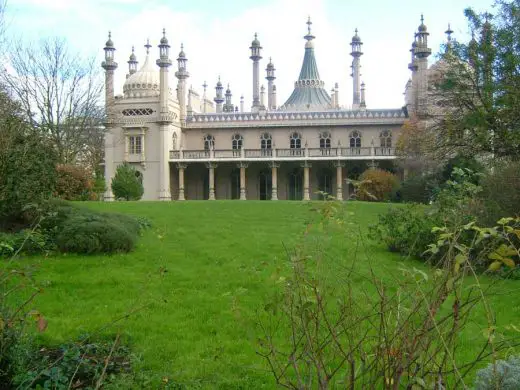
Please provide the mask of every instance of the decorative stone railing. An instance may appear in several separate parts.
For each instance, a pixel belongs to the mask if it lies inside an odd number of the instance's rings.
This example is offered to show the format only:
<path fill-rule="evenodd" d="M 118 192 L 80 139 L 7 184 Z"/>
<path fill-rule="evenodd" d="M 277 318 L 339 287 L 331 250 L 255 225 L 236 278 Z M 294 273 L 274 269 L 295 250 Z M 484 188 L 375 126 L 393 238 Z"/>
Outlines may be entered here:
<path fill-rule="evenodd" d="M 379 147 L 338 147 L 334 148 L 304 148 L 282 149 L 238 149 L 216 150 L 182 150 L 170 151 L 170 160 L 177 161 L 238 161 L 242 160 L 255 161 L 312 160 L 369 160 L 395 159 L 395 152 L 394 148 Z"/>

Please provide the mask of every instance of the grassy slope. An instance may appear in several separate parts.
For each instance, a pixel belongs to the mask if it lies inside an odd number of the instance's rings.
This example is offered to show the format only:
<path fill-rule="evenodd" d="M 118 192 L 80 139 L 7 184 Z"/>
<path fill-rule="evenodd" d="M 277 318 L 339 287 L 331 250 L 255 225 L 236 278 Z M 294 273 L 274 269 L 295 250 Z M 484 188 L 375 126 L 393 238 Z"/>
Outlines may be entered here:
<path fill-rule="evenodd" d="M 153 371 L 156 377 L 166 376 L 179 383 L 226 388 L 272 388 L 274 384 L 262 361 L 255 354 L 256 342 L 255 313 L 269 295 L 273 285 L 272 277 L 285 262 L 284 245 L 290 248 L 297 242 L 310 216 L 309 205 L 296 202 L 261 202 L 218 201 L 214 202 L 126 203 L 89 203 L 88 207 L 108 211 L 115 211 L 148 217 L 154 225 L 141 239 L 135 252 L 127 255 L 79 257 L 70 255 L 51 258 L 30 258 L 39 263 L 38 279 L 47 286 L 34 304 L 49 319 L 49 328 L 42 336 L 44 343 L 57 343 L 94 330 L 135 309 L 147 306 L 115 326 L 110 327 L 103 333 L 115 333 L 120 329 L 142 359 L 141 369 Z M 347 262 L 355 249 L 376 259 L 382 270 L 397 270 L 401 258 L 375 243 L 365 242 L 362 250 L 356 249 L 358 241 L 354 233 L 351 240 L 333 239 L 331 251 L 339 262 Z M 388 204 L 348 203 L 350 230 L 366 234 L 366 228 Z M 504 317 L 502 323 L 514 322 L 518 317 L 520 298 L 507 296 L 495 301 L 495 310 Z M 477 325 L 467 337 L 468 354 L 474 349 L 472 339 L 482 340 Z M 511 290 L 515 286 L 512 282 L 503 285 Z"/>

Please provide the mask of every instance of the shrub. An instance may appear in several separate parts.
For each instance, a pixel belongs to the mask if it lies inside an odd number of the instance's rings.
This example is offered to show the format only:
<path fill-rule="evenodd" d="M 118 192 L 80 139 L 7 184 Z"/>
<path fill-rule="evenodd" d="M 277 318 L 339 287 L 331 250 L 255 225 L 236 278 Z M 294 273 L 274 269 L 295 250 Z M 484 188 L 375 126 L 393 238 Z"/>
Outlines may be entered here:
<path fill-rule="evenodd" d="M 56 167 L 57 173 L 56 191 L 55 193 L 57 197 L 67 200 L 90 200 L 93 194 L 93 182 L 91 172 L 80 166 L 60 164 Z"/>
<path fill-rule="evenodd" d="M 428 204 L 433 200 L 438 189 L 439 183 L 437 176 L 433 174 L 429 175 L 419 175 L 411 176 L 402 182 L 396 193 L 396 200 L 404 202 L 408 202 Z"/>
<path fill-rule="evenodd" d="M 475 390 L 493 390 L 497 389 L 504 390 L 515 390 L 520 389 L 520 357 L 516 356 L 513 356 L 506 360 L 498 360 L 495 365 L 491 364 L 477 372 L 475 383 Z"/>
<path fill-rule="evenodd" d="M 520 162 L 507 162 L 495 165 L 493 171 L 488 173 L 483 176 L 481 181 L 482 191 L 479 196 L 483 203 L 486 212 L 482 219 L 484 223 L 489 224 L 493 223 L 501 218 L 509 216 L 519 215 L 520 211 Z"/>
<path fill-rule="evenodd" d="M 361 174 L 359 187 L 357 193 L 357 199 L 369 201 L 381 201 L 388 200 L 398 185 L 398 180 L 395 175 L 387 171 L 379 169 L 370 168 Z"/>
<path fill-rule="evenodd" d="M 435 241 L 436 236 L 432 231 L 432 227 L 439 226 L 440 220 L 435 214 L 427 214 L 422 206 L 414 205 L 409 205 L 405 207 L 392 208 L 385 214 L 380 214 L 378 223 L 370 228 L 373 237 L 386 244 L 389 250 L 393 252 L 398 252 L 406 256 L 410 255 L 420 258 L 425 258 L 427 254 L 423 253 L 428 249 L 428 245 Z"/>
<path fill-rule="evenodd" d="M 74 215 L 66 220 L 56 238 L 56 243 L 60 251 L 65 252 L 83 253 L 87 254 L 100 253 L 128 252 L 132 250 L 138 237 L 132 227 L 128 228 L 122 222 L 112 218 L 108 218 L 104 214 L 82 214 Z"/>
<path fill-rule="evenodd" d="M 119 166 L 118 166 L 114 177 L 112 180 L 111 187 L 116 199 L 133 200 L 140 200 L 144 192 L 143 185 L 139 177 L 139 172 L 129 164 L 125 163 Z"/>

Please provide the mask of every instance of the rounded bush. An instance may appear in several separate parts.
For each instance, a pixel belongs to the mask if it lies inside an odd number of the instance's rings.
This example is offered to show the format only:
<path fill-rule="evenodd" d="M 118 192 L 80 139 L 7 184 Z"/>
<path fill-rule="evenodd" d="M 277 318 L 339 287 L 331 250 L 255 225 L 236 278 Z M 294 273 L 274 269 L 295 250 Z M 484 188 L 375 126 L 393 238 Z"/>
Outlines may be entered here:
<path fill-rule="evenodd" d="M 112 218 L 108 219 L 106 215 L 99 214 L 85 215 L 79 215 L 73 216 L 65 221 L 61 230 L 58 234 L 56 239 L 56 243 L 61 252 L 85 253 L 83 254 L 101 253 L 128 252 L 132 250 L 138 237 L 136 233 L 128 230 L 125 225 L 116 219 Z"/>
<path fill-rule="evenodd" d="M 373 169 L 371 168 L 362 173 L 360 177 L 360 182 L 361 182 L 357 191 L 357 199 L 368 201 L 382 201 L 389 200 L 392 194 L 398 185 L 398 180 L 396 176 L 390 172 L 380 169 Z"/>

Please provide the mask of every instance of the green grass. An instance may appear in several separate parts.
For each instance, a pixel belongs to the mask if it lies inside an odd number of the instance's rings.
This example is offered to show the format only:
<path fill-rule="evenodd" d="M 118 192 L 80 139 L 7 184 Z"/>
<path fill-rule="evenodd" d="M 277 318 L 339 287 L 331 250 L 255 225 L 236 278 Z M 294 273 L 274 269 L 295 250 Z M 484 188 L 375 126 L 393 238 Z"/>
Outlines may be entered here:
<path fill-rule="evenodd" d="M 80 256 L 30 257 L 23 261 L 37 264 L 37 279 L 45 288 L 32 305 L 45 315 L 49 323 L 47 331 L 39 337 L 44 344 L 57 344 L 100 329 L 102 334 L 114 334 L 119 331 L 140 358 L 137 369 L 146 371 L 157 380 L 166 376 L 173 382 L 206 388 L 274 388 L 274 382 L 263 361 L 256 354 L 258 332 L 255 326 L 257 314 L 271 294 L 274 285 L 273 275 L 287 271 L 286 248 L 291 248 L 299 242 L 306 225 L 312 216 L 310 204 L 295 202 L 216 201 L 212 202 L 167 202 L 88 203 L 92 209 L 119 212 L 148 217 L 154 226 L 145 232 L 134 253 L 109 256 Z M 385 211 L 389 205 L 352 202 L 346 205 L 349 237 L 332 237 L 327 249 L 339 264 L 346 264 L 356 256 L 361 262 L 368 257 L 376 259 L 381 271 L 396 270 L 404 263 L 399 255 L 387 252 L 383 246 L 366 239 L 368 225 L 376 221 L 378 213 Z M 520 304 L 520 294 L 502 296 L 492 302 L 501 324 L 518 323 Z M 481 323 L 471 324 L 465 338 L 465 354 L 472 354 L 482 340 Z M 519 284 L 507 281 L 501 285 L 505 291 L 515 290 Z M 419 262 L 408 261 L 406 265 L 425 269 Z M 114 324 L 108 324 L 130 313 L 128 317 Z"/>

